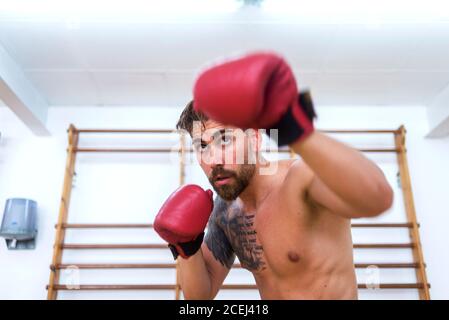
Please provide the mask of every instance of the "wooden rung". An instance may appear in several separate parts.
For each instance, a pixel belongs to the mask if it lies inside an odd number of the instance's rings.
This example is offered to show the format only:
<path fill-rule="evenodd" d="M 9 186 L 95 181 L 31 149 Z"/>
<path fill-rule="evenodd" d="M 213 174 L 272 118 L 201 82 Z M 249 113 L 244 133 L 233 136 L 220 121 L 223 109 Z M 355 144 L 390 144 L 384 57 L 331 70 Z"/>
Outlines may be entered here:
<path fill-rule="evenodd" d="M 167 244 L 64 244 L 60 247 L 63 249 L 164 249 L 168 248 Z M 352 248 L 359 249 L 383 249 L 406 248 L 412 248 L 415 246 L 411 243 L 386 243 L 384 244 L 354 244 Z"/>
<path fill-rule="evenodd" d="M 64 249 L 166 249 L 168 248 L 167 244 L 63 244 L 61 247 Z"/>
<path fill-rule="evenodd" d="M 79 153 L 162 153 L 181 152 L 181 149 L 169 148 L 135 148 L 131 149 L 121 148 L 73 148 L 73 151 Z M 397 148 L 360 148 L 356 150 L 361 152 L 372 153 L 399 153 L 401 150 Z M 283 150 L 285 149 L 278 150 L 275 149 L 271 150 L 260 150 L 263 152 L 267 151 L 271 153 L 290 153 L 290 150 Z M 193 148 L 186 148 L 183 152 L 194 152 Z"/>
<path fill-rule="evenodd" d="M 413 248 L 415 244 L 411 243 L 385 243 L 383 244 L 355 244 L 354 243 L 353 248 L 358 249 L 384 249 L 409 248 Z"/>
<path fill-rule="evenodd" d="M 383 284 L 379 284 L 378 287 L 380 289 L 422 289 L 426 286 L 422 283 L 385 283 Z M 373 289 L 372 285 L 368 286 L 367 284 L 358 284 L 358 289 Z M 430 288 L 430 284 L 427 284 L 427 287 Z"/>
<path fill-rule="evenodd" d="M 357 150 L 361 152 L 374 153 L 399 153 L 401 150 L 397 148 L 354 148 Z M 261 150 L 261 152 L 280 153 L 288 153 L 293 152 L 289 149 L 268 149 L 266 150 Z M 191 148 L 186 148 L 185 151 L 188 152 L 192 152 L 195 151 Z"/>
<path fill-rule="evenodd" d="M 350 225 L 352 226 L 350 227 L 357 228 L 413 228 L 413 224 L 411 223 L 354 223 Z M 419 224 L 416 225 L 419 227 Z"/>
<path fill-rule="evenodd" d="M 421 289 L 425 286 L 421 283 L 383 283 L 376 286 L 380 289 Z M 243 284 L 230 284 L 226 285 L 222 285 L 221 289 L 257 289 L 257 285 Z M 372 286 L 368 286 L 367 284 L 358 284 L 358 289 L 372 289 Z M 430 287 L 429 283 L 427 287 Z"/>
<path fill-rule="evenodd" d="M 253 289 L 257 289 L 257 286 L 253 284 L 225 284 L 221 286 L 221 289 Z"/>
<path fill-rule="evenodd" d="M 394 269 L 399 268 L 407 269 L 408 268 L 419 268 L 419 264 L 417 263 L 378 263 L 375 262 L 371 263 L 355 263 L 354 266 L 357 269 L 361 269 L 366 268 L 372 266 L 379 268 L 387 269 L 390 268 Z M 242 268 L 241 264 L 235 264 L 234 263 L 233 268 Z M 424 267 L 426 266 L 424 263 Z"/>
<path fill-rule="evenodd" d="M 176 132 L 176 130 L 168 129 L 76 129 L 75 127 L 74 131 L 80 133 L 171 133 Z M 317 130 L 325 133 L 360 133 L 373 134 L 386 133 L 398 133 L 401 131 L 397 129 L 393 130 L 380 129 L 374 130 L 355 130 L 333 129 L 326 130 Z"/>
<path fill-rule="evenodd" d="M 102 285 L 98 285 L 84 284 L 86 285 L 73 286 L 73 285 L 69 286 L 63 285 L 54 285 L 53 288 L 55 290 L 174 290 L 177 286 L 174 284 L 153 284 L 139 285 L 135 284 L 131 285 L 118 285 L 114 284 Z M 47 288 L 48 291 L 48 285 Z"/>
<path fill-rule="evenodd" d="M 70 268 L 87 269 L 150 269 L 175 268 L 177 264 L 171 263 L 155 263 L 153 264 L 60 264 L 55 267 L 54 266 L 50 266 L 51 269 L 66 269 Z M 355 264 L 355 268 L 366 268 L 372 266 L 380 268 L 419 268 L 419 264 L 415 263 L 361 263 L 359 264 Z M 241 268 L 241 264 L 234 264 L 232 268 Z"/>
<path fill-rule="evenodd" d="M 75 131 L 79 133 L 173 133 L 177 132 L 175 130 L 165 129 L 76 129 Z"/>
<path fill-rule="evenodd" d="M 399 269 L 415 268 L 419 268 L 419 263 L 356 263 L 354 267 L 360 269 L 367 268 L 373 266 L 378 268 L 389 269 L 389 268 L 396 269 L 401 268 Z"/>
<path fill-rule="evenodd" d="M 357 150 L 361 152 L 370 153 L 398 153 L 402 151 L 398 148 L 354 148 Z"/>
<path fill-rule="evenodd" d="M 85 284 L 74 287 L 76 286 L 57 285 L 53 285 L 53 289 L 61 291 L 66 290 L 174 290 L 177 286 L 174 284 L 135 284 L 131 285 L 123 284 L 125 285 L 109 284 L 96 285 L 90 284 Z M 383 283 L 376 286 L 380 289 L 421 289 L 425 286 L 421 283 Z M 234 290 L 248 289 L 257 290 L 257 286 L 253 284 L 226 284 L 221 286 L 221 289 Z M 358 284 L 358 289 L 374 289 L 366 284 L 365 284 Z M 426 285 L 430 288 L 429 284 Z M 48 285 L 47 288 L 48 291 Z"/>
<path fill-rule="evenodd" d="M 389 130 L 382 129 L 374 130 L 339 130 L 330 129 L 326 130 L 318 130 L 318 131 L 326 133 L 343 133 L 341 134 L 350 133 L 379 134 L 384 134 L 391 133 L 395 134 L 400 132 L 400 130 L 399 129 Z"/>
<path fill-rule="evenodd" d="M 84 269 L 172 269 L 176 268 L 176 263 L 156 263 L 150 264 L 134 263 L 116 264 L 112 263 L 106 264 L 81 264 L 75 263 L 69 264 L 60 264 L 55 267 L 50 265 L 50 269 L 54 270 L 56 269 L 58 270 L 71 268 Z M 419 268 L 419 263 L 356 263 L 354 266 L 359 269 L 366 268 L 372 266 L 379 268 Z M 242 268 L 241 264 L 234 264 L 232 268 Z"/>
<path fill-rule="evenodd" d="M 152 228 L 154 224 L 64 224 L 63 223 L 62 228 L 67 229 L 85 229 L 108 228 L 112 229 L 117 228 Z M 55 225 L 56 229 L 58 225 Z"/>
<path fill-rule="evenodd" d="M 153 224 L 102 224 L 96 223 L 94 224 L 63 224 L 61 228 L 68 229 L 93 229 L 97 228 L 102 229 L 102 228 L 106 229 L 111 228 L 111 229 L 118 228 L 153 228 Z M 357 228 L 413 228 L 413 223 L 353 223 L 350 227 Z M 58 225 L 56 223 L 55 227 L 56 229 Z M 417 224 L 418 228 L 421 225 Z"/>
<path fill-rule="evenodd" d="M 109 263 L 111 264 L 60 264 L 55 266 L 50 266 L 50 269 L 58 269 L 56 270 L 72 268 L 85 269 L 167 269 L 176 268 L 176 263 L 157 263 L 149 264 L 135 263 L 115 264 Z"/>
<path fill-rule="evenodd" d="M 83 153 L 161 153 L 180 152 L 180 149 L 162 148 L 135 148 L 131 149 L 121 148 L 74 148 L 73 150 L 74 152 Z"/>

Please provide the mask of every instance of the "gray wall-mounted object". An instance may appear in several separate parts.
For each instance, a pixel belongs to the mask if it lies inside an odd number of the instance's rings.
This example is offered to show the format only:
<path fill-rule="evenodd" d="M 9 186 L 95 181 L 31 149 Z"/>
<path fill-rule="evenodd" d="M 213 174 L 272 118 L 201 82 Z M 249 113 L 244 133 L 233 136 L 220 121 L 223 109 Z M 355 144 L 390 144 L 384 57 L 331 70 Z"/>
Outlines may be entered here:
<path fill-rule="evenodd" d="M 0 230 L 0 236 L 5 238 L 8 249 L 12 250 L 23 249 L 35 249 L 35 241 L 37 233 L 37 202 L 33 200 L 20 198 L 11 198 L 6 201 L 3 218 Z"/>

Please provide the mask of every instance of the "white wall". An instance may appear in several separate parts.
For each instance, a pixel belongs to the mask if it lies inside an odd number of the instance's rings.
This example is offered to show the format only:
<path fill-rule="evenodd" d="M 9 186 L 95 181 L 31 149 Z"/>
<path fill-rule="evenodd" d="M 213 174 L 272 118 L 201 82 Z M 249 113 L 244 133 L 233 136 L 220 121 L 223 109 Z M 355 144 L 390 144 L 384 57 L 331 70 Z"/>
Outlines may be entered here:
<path fill-rule="evenodd" d="M 0 143 L 0 206 L 3 210 L 5 199 L 13 197 L 29 197 L 39 202 L 39 233 L 36 251 L 7 251 L 5 244 L 0 244 L 0 299 L 44 299 L 46 295 L 45 286 L 48 280 L 54 234 L 53 226 L 57 218 L 63 178 L 67 145 L 66 130 L 71 122 L 80 128 L 171 128 L 176 121 L 180 110 L 173 108 L 89 108 L 50 108 L 48 126 L 53 136 L 45 138 L 35 138 L 6 107 L 0 107 L 0 129 L 2 136 Z M 432 285 L 431 294 L 434 299 L 449 299 L 449 278 L 445 275 L 449 267 L 449 236 L 446 230 L 449 205 L 446 201 L 449 171 L 444 165 L 449 163 L 449 139 L 431 140 L 423 138 L 428 130 L 425 107 L 353 107 L 343 108 L 323 107 L 318 110 L 320 117 L 317 126 L 324 129 L 331 128 L 385 128 L 390 129 L 405 124 L 408 131 L 407 140 L 409 163 L 418 218 L 421 224 L 421 234 L 429 280 Z M 91 155 L 81 154 L 77 161 L 77 176 L 70 209 L 70 222 L 111 222 L 146 223 L 151 222 L 161 203 L 178 184 L 178 172 L 177 159 L 166 155 Z M 105 252 L 97 251 L 85 252 L 65 251 L 64 262 L 109 262 L 113 261 L 140 262 L 152 261 L 169 262 L 170 256 L 166 249 L 147 252 Z M 132 283 L 168 283 L 174 280 L 173 272 L 157 272 L 145 270 L 124 270 L 111 272 L 99 271 L 82 271 L 80 275 L 84 283 L 108 283 L 108 276 L 114 276 L 113 282 Z M 109 230 L 101 233 L 85 230 L 67 233 L 67 242 L 79 243 L 100 242 L 155 242 L 159 239 L 152 231 L 140 230 L 130 232 Z M 122 292 L 119 296 L 104 292 L 75 293 L 63 292 L 60 298 L 155 298 L 173 298 L 173 292 Z M 151 140 L 145 136 L 132 136 L 130 140 L 124 136 L 118 142 L 120 147 L 127 146 L 139 147 L 161 145 L 161 136 Z M 187 180 L 207 187 L 207 181 L 194 164 L 187 168 Z M 114 142 L 107 136 L 93 136 L 89 139 L 80 141 L 82 145 L 93 145 L 112 146 Z M 244 270 L 233 270 L 229 283 L 247 282 L 249 273 Z M 383 298 L 415 298 L 417 294 L 407 291 L 382 294 Z M 396 196 L 396 210 L 380 218 L 388 221 L 398 219 L 402 200 Z M 389 277 L 408 277 L 407 272 L 385 275 L 385 282 L 395 282 Z M 394 175 L 395 170 L 387 160 L 384 169 Z M 378 298 L 379 295 L 363 292 L 361 298 Z M 220 298 L 232 297 L 233 292 L 221 292 Z M 257 297 L 256 292 L 248 292 L 239 297 Z M 366 240 L 364 234 L 354 234 L 354 239 Z M 63 280 L 70 281 L 73 274 L 63 274 Z M 355 252 L 356 260 L 364 258 L 364 253 Z M 377 259 L 391 259 L 379 252 Z M 176 136 L 164 144 L 176 144 Z M 393 234 L 393 239 L 401 239 L 403 235 Z M 395 178 L 390 175 L 390 183 L 395 184 Z"/>

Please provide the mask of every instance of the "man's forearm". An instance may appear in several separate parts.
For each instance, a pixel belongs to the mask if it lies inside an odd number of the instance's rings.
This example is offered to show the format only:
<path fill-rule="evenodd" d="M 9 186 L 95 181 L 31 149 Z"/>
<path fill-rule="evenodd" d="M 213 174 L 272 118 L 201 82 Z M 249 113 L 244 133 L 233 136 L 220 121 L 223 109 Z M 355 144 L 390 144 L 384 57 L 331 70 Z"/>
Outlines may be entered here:
<path fill-rule="evenodd" d="M 314 132 L 303 141 L 289 145 L 296 153 L 298 153 L 324 184 L 345 202 L 349 203 L 356 208 L 370 212 L 379 211 L 389 199 L 385 196 L 390 194 L 391 189 L 382 172 L 375 164 L 358 151 L 319 132 Z"/>
<path fill-rule="evenodd" d="M 184 298 L 189 300 L 198 299 L 211 299 L 211 283 L 209 273 L 206 266 L 201 250 L 197 250 L 199 251 L 187 259 L 184 259 L 180 257 L 178 258 L 179 262 L 180 278 L 181 286 L 184 294 Z"/>

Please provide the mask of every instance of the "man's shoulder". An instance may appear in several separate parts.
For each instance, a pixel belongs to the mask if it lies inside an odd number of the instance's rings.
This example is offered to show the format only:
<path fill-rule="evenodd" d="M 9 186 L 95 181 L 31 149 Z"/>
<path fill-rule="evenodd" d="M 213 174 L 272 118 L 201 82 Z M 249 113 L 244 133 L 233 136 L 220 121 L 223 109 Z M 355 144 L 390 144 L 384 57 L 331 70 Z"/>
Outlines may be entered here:
<path fill-rule="evenodd" d="M 230 204 L 229 205 L 229 201 L 226 201 L 218 195 L 217 195 L 214 200 L 214 204 L 213 213 L 214 214 L 226 211 Z"/>
<path fill-rule="evenodd" d="M 271 162 L 275 162 L 279 170 L 278 169 L 277 173 L 282 175 L 283 174 L 287 175 L 296 174 L 294 175 L 311 173 L 312 172 L 309 166 L 300 158 L 293 158 L 289 159 L 283 159 Z"/>
<path fill-rule="evenodd" d="M 301 159 L 288 159 L 291 160 L 287 164 L 286 172 L 284 181 L 287 183 L 294 183 L 307 184 L 313 178 L 314 174 L 311 168 Z"/>
<path fill-rule="evenodd" d="M 281 186 L 281 193 L 286 197 L 292 197 L 295 199 L 301 199 L 305 201 L 307 198 L 308 192 L 313 180 L 315 175 L 311 168 L 301 159 L 294 159 L 290 163 L 289 167 L 286 169 L 286 173 Z"/>
<path fill-rule="evenodd" d="M 238 199 L 238 198 L 234 200 L 225 200 L 218 195 L 217 194 L 214 200 L 214 207 L 213 211 L 220 212 L 225 212 L 230 209 L 242 208 L 241 207 L 241 203 Z"/>
<path fill-rule="evenodd" d="M 224 199 L 217 195 L 214 201 L 214 207 L 209 221 L 211 221 L 221 227 L 223 227 L 228 224 L 229 220 L 236 216 L 241 214 L 243 211 L 241 204 L 236 200 L 228 201 Z"/>

